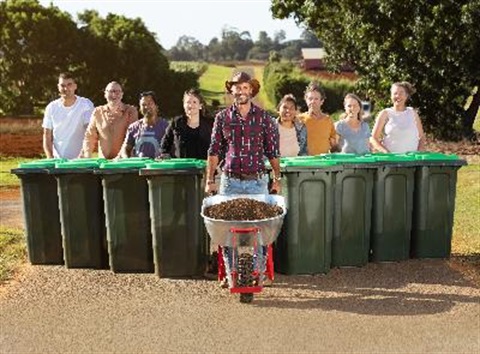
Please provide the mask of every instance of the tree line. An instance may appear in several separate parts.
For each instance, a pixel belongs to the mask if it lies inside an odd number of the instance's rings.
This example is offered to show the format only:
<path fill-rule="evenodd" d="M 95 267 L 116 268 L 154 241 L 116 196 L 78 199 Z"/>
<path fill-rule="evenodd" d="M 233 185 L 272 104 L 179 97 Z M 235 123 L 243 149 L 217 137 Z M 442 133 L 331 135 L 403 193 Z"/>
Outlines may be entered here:
<path fill-rule="evenodd" d="M 302 59 L 301 48 L 309 48 L 322 47 L 322 43 L 318 39 L 310 30 L 304 30 L 299 39 L 286 41 L 286 36 L 285 31 L 281 30 L 274 33 L 273 39 L 264 31 L 259 32 L 258 39 L 254 41 L 248 31 L 240 31 L 235 28 L 226 27 L 222 29 L 220 38 L 215 37 L 211 39 L 208 45 L 204 45 L 192 36 L 183 36 L 179 38 L 175 46 L 168 50 L 167 55 L 171 60 L 178 61 L 203 61 L 208 62 L 258 60 L 261 61 L 267 61 L 272 51 L 277 53 L 286 60 L 298 60 Z"/>
<path fill-rule="evenodd" d="M 0 114 L 24 115 L 37 114 L 42 111 L 48 102 L 58 97 L 56 86 L 59 72 L 71 71 L 78 80 L 78 94 L 88 97 L 96 104 L 104 103 L 103 90 L 109 81 L 116 80 L 124 86 L 124 101 L 137 105 L 139 93 L 144 90 L 154 90 L 159 98 L 161 113 L 170 116 L 180 113 L 183 92 L 190 87 L 198 87 L 198 75 L 192 72 L 177 72 L 170 70 L 168 60 L 153 33 L 149 31 L 141 19 L 132 19 L 113 14 L 102 17 L 96 11 L 87 10 L 79 14 L 76 22 L 69 14 L 52 5 L 45 7 L 41 6 L 37 0 L 7 0 L 0 3 Z"/>

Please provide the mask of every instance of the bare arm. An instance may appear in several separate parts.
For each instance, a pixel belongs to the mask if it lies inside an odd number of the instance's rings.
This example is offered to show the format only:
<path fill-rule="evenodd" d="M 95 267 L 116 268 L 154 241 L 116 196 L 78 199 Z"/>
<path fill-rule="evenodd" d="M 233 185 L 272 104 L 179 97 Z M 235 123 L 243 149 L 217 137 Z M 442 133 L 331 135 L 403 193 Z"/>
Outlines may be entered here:
<path fill-rule="evenodd" d="M 419 141 L 418 150 L 420 151 L 424 151 L 425 149 L 425 136 L 423 128 L 420 117 L 419 116 L 417 111 L 415 110 L 414 109 L 414 114 L 418 131 L 419 137 Z"/>
<path fill-rule="evenodd" d="M 126 143 L 124 143 L 118 155 L 118 157 L 123 158 L 129 158 L 131 155 L 133 147 L 130 145 Z"/>
<path fill-rule="evenodd" d="M 387 112 L 384 110 L 382 111 L 381 111 L 377 117 L 375 124 L 373 128 L 372 135 L 370 138 L 370 142 L 372 147 L 380 152 L 386 153 L 389 152 L 381 143 L 381 139 L 383 132 L 384 127 L 386 123 L 387 116 Z"/>
<path fill-rule="evenodd" d="M 43 133 L 43 147 L 45 154 L 47 158 L 53 158 L 53 133 L 51 129 L 44 128 Z"/>
<path fill-rule="evenodd" d="M 218 156 L 208 156 L 207 163 L 206 174 L 206 178 L 205 193 L 210 194 L 215 193 L 218 191 L 218 187 L 215 182 L 215 172 L 218 166 L 219 160 Z"/>
<path fill-rule="evenodd" d="M 83 157 L 88 158 L 92 157 L 92 153 L 96 144 L 98 143 L 98 132 L 96 126 L 96 119 L 95 115 L 96 109 L 92 115 L 90 122 L 86 130 L 83 142 L 83 147 L 79 157 Z"/>
<path fill-rule="evenodd" d="M 273 159 L 269 159 L 270 164 L 272 168 L 273 174 L 273 180 L 271 188 L 271 192 L 280 193 L 281 193 L 281 185 L 279 177 L 280 178 L 281 177 L 280 170 L 280 162 L 279 158 L 271 158 Z"/>

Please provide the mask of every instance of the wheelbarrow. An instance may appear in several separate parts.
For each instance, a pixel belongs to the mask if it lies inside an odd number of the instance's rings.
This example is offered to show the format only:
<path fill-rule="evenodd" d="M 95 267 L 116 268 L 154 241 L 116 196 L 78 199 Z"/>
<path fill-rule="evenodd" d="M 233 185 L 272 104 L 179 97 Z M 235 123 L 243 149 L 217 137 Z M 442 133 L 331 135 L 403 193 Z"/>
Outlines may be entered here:
<path fill-rule="evenodd" d="M 273 280 L 273 263 L 271 245 L 276 239 L 280 231 L 286 211 L 284 196 L 263 194 L 249 194 L 247 195 L 216 195 L 205 198 L 203 202 L 201 214 L 212 243 L 220 246 L 218 256 L 219 280 L 227 279 L 228 287 L 231 293 L 240 293 L 240 302 L 247 303 L 253 301 L 253 295 L 262 291 L 264 277 L 268 275 Z M 272 218 L 257 220 L 225 220 L 215 219 L 205 216 L 204 212 L 207 207 L 238 198 L 248 198 L 280 206 L 283 210 L 282 214 Z M 267 248 L 269 252 L 263 252 Z"/>

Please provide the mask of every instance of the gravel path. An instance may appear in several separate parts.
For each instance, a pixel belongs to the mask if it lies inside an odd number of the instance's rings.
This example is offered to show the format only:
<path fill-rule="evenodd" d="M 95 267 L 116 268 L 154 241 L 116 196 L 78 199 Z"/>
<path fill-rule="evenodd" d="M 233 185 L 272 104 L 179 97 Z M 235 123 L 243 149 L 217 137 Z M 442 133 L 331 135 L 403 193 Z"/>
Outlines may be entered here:
<path fill-rule="evenodd" d="M 236 296 L 219 287 L 215 281 L 162 279 L 152 274 L 115 274 L 104 270 L 70 269 L 60 266 L 25 266 L 18 280 L 2 286 L 0 293 L 0 353 L 107 352 L 337 352 L 377 352 L 381 353 L 416 352 L 480 353 L 480 289 L 442 260 L 410 260 L 399 263 L 370 264 L 361 268 L 334 269 L 326 275 L 308 276 L 277 276 L 273 287 L 267 288 L 255 298 L 252 304 L 240 304 Z M 1 203 L 0 220 L 4 224 L 5 204 Z"/>

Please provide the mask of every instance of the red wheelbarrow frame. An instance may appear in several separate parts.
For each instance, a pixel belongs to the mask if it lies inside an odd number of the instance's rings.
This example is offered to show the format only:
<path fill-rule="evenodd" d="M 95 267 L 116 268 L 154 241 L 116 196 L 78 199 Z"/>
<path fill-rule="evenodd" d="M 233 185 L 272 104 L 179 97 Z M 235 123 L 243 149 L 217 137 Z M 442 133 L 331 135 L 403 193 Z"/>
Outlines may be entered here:
<path fill-rule="evenodd" d="M 274 281 L 274 270 L 273 251 L 272 246 L 270 243 L 267 247 L 267 256 L 265 274 L 270 280 Z M 223 250 L 221 246 L 218 246 L 217 258 L 218 270 L 218 280 L 223 281 L 226 276 L 226 270 L 224 261 L 223 256 Z M 235 227 L 231 227 L 230 231 L 233 235 L 232 237 L 234 238 L 233 242 L 235 245 L 235 234 L 258 233 L 261 231 L 258 227 L 241 228 Z M 256 293 L 261 292 L 263 286 L 245 287 L 235 287 L 230 288 L 230 293 Z M 237 279 L 237 272 L 233 270 L 232 275 L 232 279 Z"/>

